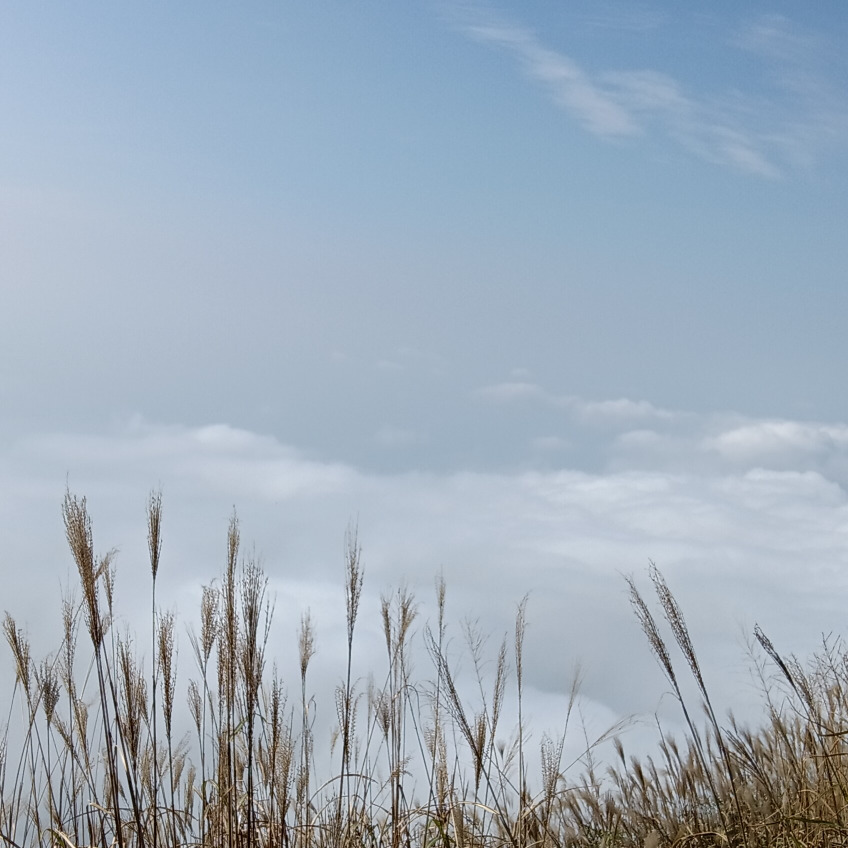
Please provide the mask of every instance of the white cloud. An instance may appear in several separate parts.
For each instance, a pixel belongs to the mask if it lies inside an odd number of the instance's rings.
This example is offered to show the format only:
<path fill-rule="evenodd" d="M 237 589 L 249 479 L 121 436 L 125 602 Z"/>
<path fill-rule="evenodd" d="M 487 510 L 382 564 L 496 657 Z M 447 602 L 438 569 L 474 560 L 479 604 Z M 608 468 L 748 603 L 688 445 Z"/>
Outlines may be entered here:
<path fill-rule="evenodd" d="M 764 456 L 797 452 L 808 453 L 848 443 L 848 430 L 793 421 L 782 420 L 757 422 L 730 429 L 706 441 L 706 446 L 734 459 L 757 460 Z"/>
<path fill-rule="evenodd" d="M 697 414 L 658 406 L 644 400 L 625 399 L 591 400 L 572 395 L 556 393 L 536 383 L 505 382 L 478 389 L 472 396 L 479 401 L 522 408 L 522 426 L 530 428 L 526 435 L 527 462 L 539 457 L 544 448 L 569 451 L 562 460 L 574 462 L 591 450 L 591 460 L 582 467 L 622 472 L 647 470 L 700 475 L 733 474 L 756 468 L 784 471 L 813 472 L 848 489 L 848 424 L 797 420 L 753 419 L 730 413 Z"/>
<path fill-rule="evenodd" d="M 848 425 L 785 420 L 766 420 L 741 423 L 705 437 L 700 444 L 703 451 L 712 453 L 737 466 L 758 466 L 779 470 L 814 471 L 842 484 L 848 484 Z"/>

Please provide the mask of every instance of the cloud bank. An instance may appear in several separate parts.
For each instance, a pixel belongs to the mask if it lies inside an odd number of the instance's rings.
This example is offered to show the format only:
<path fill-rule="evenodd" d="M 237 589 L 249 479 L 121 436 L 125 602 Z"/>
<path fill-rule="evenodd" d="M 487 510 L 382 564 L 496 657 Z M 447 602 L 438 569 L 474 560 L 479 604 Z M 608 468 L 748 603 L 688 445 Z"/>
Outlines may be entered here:
<path fill-rule="evenodd" d="M 434 617 L 434 581 L 440 573 L 446 579 L 453 643 L 460 658 L 464 619 L 491 635 L 492 652 L 511 631 L 518 601 L 529 596 L 525 672 L 534 719 L 549 725 L 564 708 L 576 665 L 583 667 L 586 713 L 594 721 L 661 712 L 676 720 L 661 677 L 629 608 L 623 574 L 633 574 L 648 594 L 647 564 L 657 562 L 684 609 L 716 703 L 753 716 L 758 702 L 745 653 L 746 636 L 758 621 L 780 650 L 806 654 L 816 648 L 823 633 L 841 632 L 848 589 L 848 473 L 848 427 L 841 424 L 756 420 L 675 412 L 632 401 L 592 402 L 571 398 L 564 405 L 570 415 L 602 415 L 615 424 L 605 432 L 606 466 L 592 472 L 571 469 L 378 475 L 345 465 L 316 461 L 268 436 L 219 425 L 200 428 L 168 427 L 134 422 L 107 435 L 44 434 L 6 444 L 0 456 L 0 531 L 7 563 L 6 605 L 19 621 L 28 623 L 37 651 L 56 647 L 45 608 L 58 608 L 61 583 L 74 583 L 58 510 L 66 486 L 88 498 L 98 551 L 118 547 L 118 605 L 131 625 L 145 628 L 149 586 L 143 506 L 150 488 L 163 487 L 165 507 L 161 593 L 187 623 L 192 621 L 202 585 L 217 577 L 224 563 L 226 524 L 235 506 L 242 522 L 242 536 L 267 568 L 277 605 L 273 650 L 285 678 L 296 680 L 296 632 L 302 612 L 310 608 L 318 630 L 317 685 L 333 686 L 341 672 L 345 612 L 341 586 L 345 530 L 357 523 L 367 577 L 357 645 L 362 674 L 383 660 L 378 596 L 402 585 L 412 589 L 420 603 L 419 630 Z M 511 401 L 538 401 L 541 390 L 512 392 Z M 190 673 L 187 650 L 181 671 Z"/>

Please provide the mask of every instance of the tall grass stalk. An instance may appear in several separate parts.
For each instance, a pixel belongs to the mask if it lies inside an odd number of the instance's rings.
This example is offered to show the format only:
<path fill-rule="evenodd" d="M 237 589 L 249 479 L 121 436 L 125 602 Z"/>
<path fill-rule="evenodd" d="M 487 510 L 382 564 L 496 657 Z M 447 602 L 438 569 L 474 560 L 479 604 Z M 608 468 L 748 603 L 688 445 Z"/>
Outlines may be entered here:
<path fill-rule="evenodd" d="M 161 555 L 162 541 L 161 529 L 162 517 L 162 490 L 150 494 L 147 507 L 148 548 L 151 571 L 151 624 L 152 656 L 157 656 L 157 622 L 156 585 Z M 157 677 L 158 663 L 153 661 L 151 675 L 151 715 L 153 752 L 151 773 L 152 817 L 151 827 L 153 848 L 158 848 L 158 809 L 159 785 L 157 719 Z"/>
<path fill-rule="evenodd" d="M 343 687 L 336 692 L 336 703 L 342 741 L 337 810 L 337 831 L 340 839 L 354 811 L 351 807 L 350 775 L 351 743 L 355 720 L 354 686 L 352 679 L 352 671 L 354 632 L 359 609 L 364 576 L 361 564 L 361 548 L 358 541 L 358 531 L 354 528 L 348 528 L 345 541 L 345 600 L 347 648 L 345 679 Z M 346 816 L 344 809 L 344 799 L 346 795 L 348 799 L 348 811 Z"/>

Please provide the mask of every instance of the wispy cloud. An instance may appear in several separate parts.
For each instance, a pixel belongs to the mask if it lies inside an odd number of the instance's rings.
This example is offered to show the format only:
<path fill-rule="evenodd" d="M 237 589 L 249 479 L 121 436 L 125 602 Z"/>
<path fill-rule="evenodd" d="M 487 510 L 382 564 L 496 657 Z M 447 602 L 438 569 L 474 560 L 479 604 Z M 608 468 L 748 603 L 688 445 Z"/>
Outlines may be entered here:
<path fill-rule="evenodd" d="M 806 63 L 821 47 L 820 42 L 810 34 L 801 31 L 785 16 L 773 13 L 763 15 L 748 23 L 741 26 L 733 33 L 731 41 L 737 46 L 778 62 L 782 65 L 797 65 Z"/>
<path fill-rule="evenodd" d="M 833 42 L 823 33 L 807 31 L 785 16 L 770 14 L 761 16 L 740 27 L 731 35 L 730 43 L 741 50 L 746 51 L 760 61 L 764 76 L 771 88 L 772 95 L 766 105 L 770 112 L 762 121 L 766 140 L 789 165 L 810 168 L 823 150 L 843 146 L 848 135 L 848 91 L 845 80 L 847 68 L 842 44 Z"/>
<path fill-rule="evenodd" d="M 549 401 L 554 398 L 540 386 L 534 383 L 526 381 L 508 381 L 489 385 L 475 390 L 474 395 L 482 399 L 500 403 L 508 403 L 527 400 Z"/>
<path fill-rule="evenodd" d="M 658 407 L 645 400 L 636 401 L 626 398 L 598 401 L 589 401 L 574 397 L 563 398 L 563 403 L 580 415 L 587 418 L 597 418 L 601 417 L 621 420 L 650 419 L 671 420 L 679 414 L 672 411 Z"/>
<path fill-rule="evenodd" d="M 574 416 L 586 420 L 597 421 L 602 419 L 624 421 L 651 419 L 670 420 L 681 414 L 657 407 L 645 400 L 635 401 L 627 398 L 609 399 L 597 401 L 589 400 L 578 396 L 553 393 L 535 383 L 527 381 L 507 381 L 482 387 L 474 391 L 474 397 L 481 400 L 502 404 L 531 403 L 540 403 L 565 410 Z"/>
<path fill-rule="evenodd" d="M 602 136 L 625 136 L 638 134 L 641 130 L 632 113 L 599 85 L 570 58 L 542 45 L 528 29 L 508 24 L 483 23 L 466 26 L 466 31 L 470 36 L 508 50 L 519 60 L 528 74 L 546 85 L 556 103 L 574 115 L 589 131 Z"/>
<path fill-rule="evenodd" d="M 380 427 L 375 435 L 375 441 L 382 447 L 391 449 L 407 447 L 425 442 L 427 437 L 422 433 L 414 429 L 394 426 L 389 424 L 385 424 Z"/>
<path fill-rule="evenodd" d="M 730 92 L 694 93 L 672 75 L 654 69 L 606 70 L 592 73 L 567 54 L 547 46 L 530 28 L 499 18 L 479 5 L 461 27 L 468 36 L 506 51 L 516 59 L 527 75 L 545 86 L 554 102 L 574 117 L 585 130 L 601 138 L 622 139 L 661 133 L 702 159 L 762 178 L 777 179 L 792 167 L 810 166 L 824 147 L 848 139 L 848 96 L 828 82 L 813 60 L 822 49 L 818 39 L 811 34 L 799 34 L 786 19 L 772 15 L 758 20 L 728 38 L 731 49 L 746 50 L 770 62 L 763 75 L 772 83 L 767 94 L 741 89 Z"/>
<path fill-rule="evenodd" d="M 594 29 L 602 29 L 620 32 L 631 32 L 639 34 L 644 34 L 655 30 L 667 20 L 667 14 L 658 10 L 631 0 L 631 2 L 615 3 L 595 2 L 587 13 L 586 24 Z"/>
<path fill-rule="evenodd" d="M 536 451 L 549 452 L 559 452 L 571 446 L 569 441 L 559 436 L 540 436 L 533 439 L 530 446 Z"/>

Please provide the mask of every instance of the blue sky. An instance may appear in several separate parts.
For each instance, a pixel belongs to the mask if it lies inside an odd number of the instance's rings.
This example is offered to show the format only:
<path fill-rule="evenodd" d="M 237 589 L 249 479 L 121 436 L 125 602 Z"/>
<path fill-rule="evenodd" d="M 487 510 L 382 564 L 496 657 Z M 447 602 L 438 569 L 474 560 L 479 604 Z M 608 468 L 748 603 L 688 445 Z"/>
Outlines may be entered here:
<path fill-rule="evenodd" d="M 394 467 L 464 464 L 482 417 L 469 398 L 476 389 L 523 373 L 549 390 L 600 400 L 625 397 L 676 408 L 843 419 L 846 405 L 829 378 L 844 355 L 845 179 L 846 102 L 845 15 L 839 6 L 807 7 L 626 5 L 365 4 L 316 7 L 151 5 L 131 10 L 97 6 L 4 11 L 1 107 L 11 117 L 3 136 L 3 209 L 10 301 L 4 320 L 6 426 L 20 430 L 61 419 L 88 429 L 135 413 L 163 423 L 224 421 L 270 433 L 331 458 Z M 429 442 L 430 451 L 382 451 L 375 436 L 389 427 Z M 481 465 L 504 461 L 499 445 L 467 460 Z M 88 377 L 69 381 L 59 364 L 73 363 Z M 346 434 L 334 425 L 344 409 Z"/>
<path fill-rule="evenodd" d="M 841 3 L 363 3 L 349 4 L 33 4 L 0 9 L 0 286 L 0 499 L 5 549 L 53 581 L 63 546 L 58 511 L 66 480 L 101 510 L 104 536 L 133 562 L 146 491 L 161 484 L 178 518 L 185 592 L 211 576 L 191 556 L 238 505 L 280 585 L 314 556 L 331 569 L 348 521 L 356 515 L 376 579 L 427 586 L 442 566 L 470 607 L 479 599 L 494 630 L 504 625 L 526 586 L 541 596 L 537 627 L 590 669 L 587 696 L 617 716 L 629 706 L 612 681 L 649 674 L 652 659 L 634 636 L 620 577 L 656 561 L 686 598 L 745 599 L 694 613 L 716 658 L 738 651 L 737 627 L 768 616 L 793 649 L 813 648 L 822 629 L 841 628 L 848 473 L 848 396 L 845 391 L 848 242 L 848 14 Z M 574 607 L 568 628 L 549 602 L 552 586 Z M 539 666 L 535 686 L 563 694 L 567 683 Z M 585 646 L 578 636 L 608 614 L 609 630 Z M 650 710 L 656 703 L 650 686 L 631 706 Z M 499 579 L 479 578 L 487 561 Z M 297 584 L 317 608 L 315 589 Z"/>

